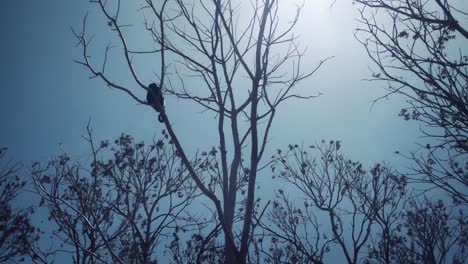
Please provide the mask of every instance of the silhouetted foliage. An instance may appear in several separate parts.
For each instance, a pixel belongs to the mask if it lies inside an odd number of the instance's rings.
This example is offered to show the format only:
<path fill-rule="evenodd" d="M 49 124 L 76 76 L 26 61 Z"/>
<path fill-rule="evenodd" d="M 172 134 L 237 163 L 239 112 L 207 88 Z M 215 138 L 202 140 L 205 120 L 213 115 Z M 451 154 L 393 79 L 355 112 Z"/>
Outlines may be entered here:
<path fill-rule="evenodd" d="M 466 153 L 468 149 L 468 99 L 467 94 L 468 86 L 468 57 L 460 47 L 468 45 L 468 25 L 466 21 L 468 14 L 462 12 L 457 8 L 463 5 L 463 1 L 455 1 L 439 0 L 427 1 L 419 0 L 413 1 L 395 0 L 391 1 L 379 0 L 356 0 L 364 6 L 361 10 L 362 27 L 357 32 L 371 59 L 376 63 L 378 70 L 373 75 L 374 79 L 387 82 L 390 93 L 397 93 L 405 95 L 410 103 L 410 107 L 401 110 L 400 115 L 407 120 L 412 119 L 420 121 L 431 127 L 441 128 L 444 133 L 439 135 L 437 130 L 425 130 L 428 135 L 435 136 L 450 147 Z"/>
<path fill-rule="evenodd" d="M 468 203 L 468 181 L 465 168 L 468 164 L 468 58 L 464 47 L 468 46 L 468 34 L 467 13 L 462 11 L 465 1 L 433 0 L 429 1 L 419 0 L 412 1 L 398 0 L 389 1 L 383 0 L 356 0 L 361 6 L 361 26 L 357 31 L 357 36 L 377 67 L 371 79 L 385 82 L 390 94 L 402 94 L 410 105 L 400 111 L 400 115 L 406 120 L 416 120 L 424 124 L 423 130 L 424 134 L 434 140 L 417 151 L 411 154 L 409 158 L 415 161 L 415 181 L 432 184 L 446 191 L 456 203 Z"/>
<path fill-rule="evenodd" d="M 91 149 L 91 163 L 88 167 L 80 161 L 74 160 L 65 153 L 51 160 L 44 168 L 38 163 L 33 166 L 32 173 L 36 189 L 41 197 L 40 206 L 45 206 L 49 213 L 49 220 L 55 222 L 57 227 L 53 232 L 55 238 L 61 241 L 62 250 L 72 253 L 73 263 L 93 263 L 97 262 L 112 263 L 157 263 L 163 249 L 157 246 L 177 229 L 183 228 L 187 225 L 182 216 L 184 211 L 196 195 L 195 188 L 174 148 L 162 140 L 158 140 L 147 146 L 143 143 L 135 142 L 131 136 L 123 134 L 112 143 L 103 140 L 99 145 L 94 145 L 89 128 L 87 139 Z"/>
<path fill-rule="evenodd" d="M 411 199 L 405 209 L 402 213 L 402 217 L 392 231 L 389 241 L 389 246 L 386 250 L 383 247 L 370 249 L 368 263 L 426 263 L 430 264 L 443 263 L 464 263 L 467 257 L 466 252 L 468 244 L 468 232 L 466 218 L 461 211 L 452 213 L 448 207 L 440 200 L 432 203 L 427 197 L 420 198 L 416 197 Z"/>
<path fill-rule="evenodd" d="M 384 242 L 388 243 L 386 229 L 394 227 L 406 190 L 406 178 L 384 165 L 377 164 L 366 172 L 360 162 L 353 161 L 343 156 L 340 151 L 341 141 L 332 141 L 310 146 L 309 150 L 297 145 L 290 145 L 286 151 L 278 150 L 272 170 L 275 174 L 292 185 L 294 189 L 300 192 L 300 198 L 304 200 L 304 206 L 294 208 L 282 189 L 278 191 L 278 201 L 275 201 L 269 218 L 278 228 L 266 228 L 277 237 L 307 256 L 306 261 L 320 263 L 332 244 L 338 245 L 348 263 L 359 263 L 361 255 L 373 234 L 383 234 Z M 385 246 L 388 251 L 390 246 Z"/>
<path fill-rule="evenodd" d="M 212 219 L 198 219 L 195 230 L 192 231 L 190 237 L 183 242 L 179 236 L 181 232 L 185 234 L 186 230 L 177 230 L 172 235 L 172 240 L 169 245 L 168 248 L 172 257 L 171 263 L 183 264 L 188 263 L 223 263 L 224 259 L 224 246 L 219 242 L 218 238 L 222 232 L 220 224 L 214 225 L 214 229 L 212 223 L 217 221 L 214 212 Z M 206 232 L 207 228 L 213 228 L 213 230 Z M 194 222 L 193 220 L 188 222 Z"/>
<path fill-rule="evenodd" d="M 407 174 L 408 181 L 417 184 L 419 190 L 400 214 L 402 220 L 393 221 L 394 228 L 388 228 L 386 234 L 371 247 L 369 256 L 372 263 L 463 263 L 466 258 L 466 217 L 464 213 L 468 199 L 468 180 L 467 176 L 468 160 L 468 57 L 465 53 L 468 39 L 467 22 L 468 14 L 463 11 L 464 2 L 443 0 L 424 1 L 420 0 L 411 1 L 357 0 L 361 7 L 361 26 L 356 33 L 358 37 L 377 67 L 370 80 L 385 81 L 390 94 L 402 94 L 410 105 L 402 110 L 399 115 L 406 120 L 417 120 L 423 124 L 423 134 L 431 140 L 431 144 L 424 144 L 408 155 L 401 154 L 413 162 L 412 171 Z M 448 201 L 434 201 L 427 198 L 435 195 L 443 199 L 441 195 L 448 194 L 452 199 L 453 204 L 446 205 Z"/>
<path fill-rule="evenodd" d="M 0 262 L 5 263 L 23 261 L 25 256 L 29 255 L 30 242 L 38 239 L 38 235 L 35 229 L 31 223 L 31 215 L 33 211 L 31 207 L 21 209 L 21 205 L 16 204 L 20 201 L 16 199 L 25 186 L 27 181 L 21 179 L 17 174 L 19 167 L 19 163 L 13 163 L 6 158 L 7 148 L 0 148 Z"/>
<path fill-rule="evenodd" d="M 261 226 L 264 231 L 257 239 L 255 244 L 258 251 L 265 255 L 264 259 L 254 263 L 313 263 L 318 264 L 323 263 L 323 256 L 330 251 L 330 243 L 334 242 L 334 239 L 327 236 L 325 231 L 321 228 L 321 224 L 317 218 L 316 213 L 313 207 L 309 206 L 308 202 L 304 200 L 304 206 L 295 206 L 293 202 L 287 197 L 283 190 L 279 190 L 270 210 L 267 215 L 268 219 L 266 221 L 262 221 Z"/>

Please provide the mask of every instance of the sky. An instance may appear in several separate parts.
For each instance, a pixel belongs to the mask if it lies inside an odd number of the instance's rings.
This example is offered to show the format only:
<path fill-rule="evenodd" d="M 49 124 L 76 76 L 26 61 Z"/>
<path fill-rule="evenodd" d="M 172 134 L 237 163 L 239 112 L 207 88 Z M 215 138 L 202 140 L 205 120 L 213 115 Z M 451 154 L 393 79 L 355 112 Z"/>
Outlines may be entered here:
<path fill-rule="evenodd" d="M 136 139 L 147 140 L 160 133 L 161 127 L 155 123 L 152 111 L 147 107 L 136 103 L 120 92 L 108 89 L 99 79 L 89 79 L 89 74 L 84 68 L 72 61 L 80 58 L 80 50 L 70 28 L 79 28 L 83 17 L 88 11 L 92 14 L 97 12 L 87 1 L 67 1 L 51 0 L 45 2 L 31 1 L 7 1 L 1 10 L 0 27 L 3 40 L 0 44 L 3 61 L 1 65 L 0 116 L 3 128 L 0 132 L 0 145 L 8 147 L 11 155 L 16 159 L 29 161 L 46 159 L 59 150 L 59 143 L 65 150 L 78 155 L 86 153 L 81 136 L 85 131 L 86 123 L 91 120 L 96 138 L 100 139 L 117 137 L 121 132 L 131 133 Z M 413 141 L 419 135 L 417 124 L 402 121 L 397 115 L 402 105 L 402 99 L 395 96 L 388 101 L 383 100 L 372 106 L 371 102 L 385 93 L 383 84 L 364 81 L 370 74 L 371 63 L 367 58 L 364 50 L 353 36 L 356 25 L 356 7 L 344 1 L 329 7 L 330 0 L 308 1 L 303 10 L 303 16 L 296 30 L 300 36 L 301 45 L 307 48 L 305 65 L 314 66 L 321 59 L 334 55 L 306 84 L 314 92 L 324 94 L 316 99 L 286 105 L 279 112 L 271 136 L 273 149 L 298 140 L 308 144 L 324 139 L 342 139 L 345 151 L 356 158 L 373 162 L 385 160 L 395 161 L 394 150 L 409 150 Z M 206 144 L 213 145 L 206 136 L 211 130 L 199 123 L 206 115 L 183 102 L 175 101 L 174 123 L 183 141 L 195 150 L 204 148 Z M 98 23 L 90 25 L 90 30 L 98 33 L 101 27 Z M 293 14 L 288 10 L 280 11 L 280 16 L 287 17 Z M 189 133 L 187 127 L 198 127 Z"/>
<path fill-rule="evenodd" d="M 85 133 L 86 125 L 90 119 L 96 139 L 113 139 L 122 133 L 129 133 L 139 140 L 149 141 L 163 129 L 150 108 L 135 102 L 121 92 L 109 89 L 99 79 L 90 79 L 87 70 L 72 61 L 80 58 L 80 50 L 70 28 L 79 28 L 86 12 L 96 16 L 96 9 L 87 1 L 58 0 L 38 1 L 34 0 L 16 1 L 4 1 L 0 10 L 0 22 L 2 62 L 0 66 L 0 147 L 8 147 L 10 157 L 27 163 L 33 161 L 46 161 L 63 149 L 73 157 L 82 158 L 89 154 L 89 150 L 81 136 Z M 385 94 L 384 84 L 366 81 L 373 66 L 362 47 L 353 35 L 356 25 L 357 9 L 350 1 L 337 1 L 331 9 L 329 0 L 306 1 L 301 19 L 296 30 L 303 47 L 308 47 L 304 63 L 305 67 L 313 67 L 322 59 L 333 56 L 315 75 L 302 85 L 322 94 L 319 98 L 286 104 L 279 110 L 271 132 L 269 152 L 293 143 L 309 145 L 324 140 L 341 140 L 345 154 L 370 166 L 374 163 L 385 161 L 398 169 L 407 167 L 406 161 L 394 153 L 397 149 L 405 154 L 416 148 L 414 141 L 421 140 L 418 124 L 404 121 L 397 114 L 405 104 L 403 99 L 397 96 L 372 104 L 373 100 Z M 167 109 L 183 146 L 192 151 L 207 149 L 217 144 L 213 123 L 214 117 L 183 101 L 168 98 Z M 105 26 L 94 21 L 89 26 L 89 30 L 99 33 Z M 117 75 L 124 70 L 118 65 L 112 65 L 110 69 Z M 280 17 L 291 17 L 291 10 L 285 9 L 280 12 Z"/>

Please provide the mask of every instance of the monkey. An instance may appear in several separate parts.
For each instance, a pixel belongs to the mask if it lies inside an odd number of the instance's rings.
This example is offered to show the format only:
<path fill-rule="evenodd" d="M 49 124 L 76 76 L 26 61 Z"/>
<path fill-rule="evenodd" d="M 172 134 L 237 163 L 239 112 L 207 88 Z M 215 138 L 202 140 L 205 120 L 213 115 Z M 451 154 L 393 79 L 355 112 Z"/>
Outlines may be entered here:
<path fill-rule="evenodd" d="M 155 83 L 151 83 L 148 88 L 147 93 L 147 103 L 155 109 L 159 114 L 158 118 L 159 122 L 163 123 L 164 122 L 163 117 L 165 109 L 164 110 L 165 104 L 165 103 L 161 88 L 157 85 Z"/>

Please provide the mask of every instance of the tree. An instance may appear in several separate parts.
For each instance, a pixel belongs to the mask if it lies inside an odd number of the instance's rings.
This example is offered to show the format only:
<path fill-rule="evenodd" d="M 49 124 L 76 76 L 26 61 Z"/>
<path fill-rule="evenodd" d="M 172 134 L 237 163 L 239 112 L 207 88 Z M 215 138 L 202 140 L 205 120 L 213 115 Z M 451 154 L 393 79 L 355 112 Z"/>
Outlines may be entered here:
<path fill-rule="evenodd" d="M 370 57 L 376 64 L 379 71 L 373 74 L 374 79 L 388 82 L 389 93 L 399 93 L 408 97 L 411 106 L 402 110 L 400 115 L 407 119 L 413 119 L 418 120 L 430 126 L 442 128 L 444 134 L 434 134 L 439 131 L 427 131 L 428 135 L 440 137 L 443 144 L 447 144 L 460 151 L 467 152 L 468 119 L 467 98 L 466 99 L 468 58 L 458 47 L 468 40 L 468 32 L 464 23 L 467 14 L 458 9 L 457 1 L 438 0 L 430 1 L 403 1 L 357 0 L 364 6 L 361 10 L 363 28 L 359 28 L 357 32 L 365 38 L 362 42 Z M 384 19 L 389 19 L 390 23 L 384 24 Z"/>
<path fill-rule="evenodd" d="M 340 153 L 341 141 L 322 142 L 321 144 L 310 146 L 309 150 L 297 145 L 290 145 L 286 151 L 278 150 L 272 170 L 277 176 L 289 183 L 295 188 L 295 192 L 300 194 L 298 198 L 304 200 L 304 205 L 299 207 L 293 207 L 284 194 L 284 190 L 279 190 L 279 200 L 275 202 L 273 211 L 272 222 L 276 224 L 276 229 L 265 227 L 273 236 L 282 240 L 303 254 L 307 255 L 306 262 L 322 263 L 324 254 L 329 251 L 332 244 L 338 245 L 348 264 L 361 262 L 362 255 L 370 241 L 373 233 L 381 238 L 384 254 L 389 254 L 392 248 L 388 241 L 396 225 L 396 221 L 401 212 L 406 190 L 406 177 L 397 173 L 387 166 L 377 164 L 367 171 L 363 168 L 362 164 L 345 157 Z M 324 228 L 319 228 L 317 218 L 322 219 L 321 223 Z M 325 234 L 325 227 L 329 230 Z"/>
<path fill-rule="evenodd" d="M 405 156 L 413 163 L 412 171 L 407 174 L 409 181 L 417 184 L 419 191 L 415 192 L 401 213 L 402 221 L 395 221 L 396 226 L 387 237 L 388 243 L 377 242 L 371 251 L 370 258 L 374 263 L 443 263 L 448 260 L 455 263 L 464 262 L 466 248 L 466 217 L 464 212 L 467 201 L 468 182 L 466 177 L 468 154 L 468 60 L 465 47 L 468 39 L 466 19 L 468 17 L 462 1 L 435 0 L 431 1 L 409 1 L 357 0 L 361 7 L 361 26 L 357 31 L 356 35 L 377 67 L 370 80 L 385 81 L 389 94 L 400 94 L 406 98 L 409 106 L 401 110 L 399 115 L 406 120 L 415 120 L 423 123 L 422 132 L 430 140 L 429 144 L 422 144 L 419 149 Z M 453 204 L 447 205 L 447 200 L 433 201 L 426 197 L 440 194 L 441 189 L 452 198 Z M 392 246 L 392 250 L 382 251 L 380 245 L 388 244 Z"/>
<path fill-rule="evenodd" d="M 356 0 L 361 6 L 361 26 L 357 31 L 358 38 L 377 67 L 371 79 L 385 82 L 390 94 L 402 94 L 410 105 L 400 111 L 400 115 L 406 120 L 416 120 L 425 125 L 423 131 L 425 135 L 435 140 L 426 145 L 419 151 L 413 153 L 408 157 L 415 161 L 415 171 L 419 182 L 428 183 L 444 190 L 458 203 L 467 203 L 468 184 L 465 167 L 468 150 L 468 59 L 466 53 L 468 34 L 466 20 L 468 14 L 463 10 L 464 2 L 443 0 L 424 1 L 420 0 L 413 1 L 395 0 L 391 1 L 377 0 Z"/>
<path fill-rule="evenodd" d="M 440 200 L 433 202 L 426 197 L 418 197 L 411 199 L 403 215 L 402 221 L 396 229 L 392 239 L 392 248 L 390 253 L 392 263 L 462 263 L 466 260 L 466 256 L 468 232 L 466 218 L 461 211 L 457 213 L 450 212 L 450 209 Z M 391 263 L 390 261 L 383 261 L 379 263 Z"/>
<path fill-rule="evenodd" d="M 329 238 L 326 231 L 323 230 L 321 221 L 317 220 L 317 215 L 314 207 L 309 206 L 308 202 L 304 200 L 304 206 L 297 206 L 282 189 L 278 191 L 272 207 L 268 213 L 268 221 L 261 221 L 261 228 L 265 231 L 257 240 L 255 245 L 259 255 L 265 255 L 264 261 L 258 261 L 253 263 L 307 263 L 322 264 L 325 254 L 330 251 L 330 244 L 336 241 L 332 238 L 334 237 Z"/>
<path fill-rule="evenodd" d="M 201 191 L 212 203 L 224 235 L 225 263 L 246 263 L 254 229 L 253 217 L 257 199 L 255 193 L 259 171 L 265 166 L 261 163 L 266 150 L 269 136 L 276 112 L 281 104 L 290 99 L 305 99 L 314 98 L 310 94 L 302 95 L 296 88 L 299 83 L 313 74 L 325 60 L 319 62 L 317 67 L 305 73 L 301 67 L 302 52 L 299 48 L 293 33 L 300 11 L 299 6 L 296 16 L 286 22 L 280 21 L 278 14 L 280 5 L 278 0 L 253 0 L 250 10 L 235 0 L 190 1 L 176 0 L 153 1 L 149 0 L 141 1 L 138 6 L 146 32 L 140 36 L 152 38 L 146 49 L 138 45 L 131 46 L 129 32 L 131 28 L 139 32 L 134 22 L 124 20 L 124 12 L 131 9 L 122 7 L 121 1 L 94 1 L 110 28 L 115 33 L 117 45 L 122 48 L 121 56 L 137 88 L 112 78 L 107 63 L 110 53 L 110 43 L 96 62 L 90 51 L 90 38 L 86 30 L 86 17 L 81 31 L 74 31 L 84 54 L 78 62 L 89 70 L 93 78 L 98 77 L 108 86 L 124 92 L 136 101 L 145 104 L 145 100 L 138 96 L 139 92 L 146 90 L 149 82 L 156 82 L 167 94 L 197 103 L 202 109 L 215 113 L 218 138 L 217 146 L 213 151 L 217 159 L 215 163 L 216 174 L 198 173 L 188 157 L 171 124 L 171 113 L 167 109 L 162 117 L 167 131 L 191 177 Z M 158 60 L 158 73 L 151 77 L 143 77 L 147 71 L 133 60 L 141 56 Z M 188 87 L 184 84 L 187 78 L 197 85 Z M 236 214 L 237 209 L 242 208 L 242 214 Z"/>
<path fill-rule="evenodd" d="M 31 207 L 22 209 L 15 204 L 18 202 L 17 197 L 26 185 L 26 181 L 22 180 L 17 174 L 20 167 L 18 163 L 12 163 L 6 160 L 6 156 L 7 148 L 0 148 L 0 262 L 4 263 L 24 261 L 24 257 L 29 254 L 30 242 L 38 239 L 38 235 L 34 227 L 31 223 L 31 215 L 33 211 Z"/>
<path fill-rule="evenodd" d="M 49 218 L 58 226 L 52 233 L 61 243 L 61 250 L 72 254 L 73 263 L 157 263 L 162 256 L 155 253 L 165 249 L 158 247 L 163 239 L 193 223 L 184 221 L 184 211 L 197 194 L 194 186 L 173 147 L 162 140 L 155 141 L 147 147 L 144 143 L 137 143 L 131 136 L 123 134 L 112 143 L 103 140 L 97 147 L 91 136 L 91 131 L 88 126 L 87 141 L 91 149 L 91 163 L 89 167 L 78 161 L 74 161 L 65 153 L 51 160 L 47 166 L 43 167 L 38 163 L 34 164 L 32 170 L 33 180 L 37 191 L 41 198 L 40 205 L 46 207 L 49 213 Z"/>

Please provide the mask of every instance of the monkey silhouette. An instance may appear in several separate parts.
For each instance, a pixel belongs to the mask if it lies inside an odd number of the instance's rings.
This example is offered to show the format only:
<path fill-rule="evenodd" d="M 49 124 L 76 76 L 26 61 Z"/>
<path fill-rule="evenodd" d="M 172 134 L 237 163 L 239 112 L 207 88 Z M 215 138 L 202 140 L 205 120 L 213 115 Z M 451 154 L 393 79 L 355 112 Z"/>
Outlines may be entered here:
<path fill-rule="evenodd" d="M 158 118 L 159 122 L 163 123 L 164 122 L 163 117 L 165 109 L 164 110 L 165 105 L 165 101 L 163 96 L 161 87 L 160 87 L 154 83 L 151 83 L 148 88 L 147 93 L 147 103 L 155 109 L 159 114 Z"/>

